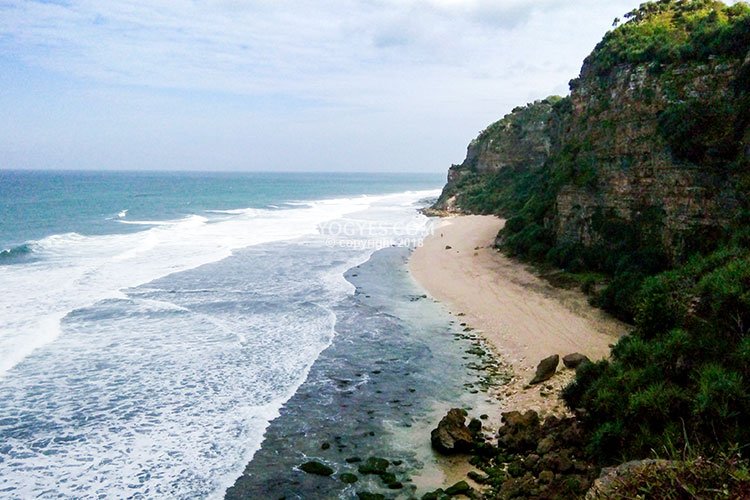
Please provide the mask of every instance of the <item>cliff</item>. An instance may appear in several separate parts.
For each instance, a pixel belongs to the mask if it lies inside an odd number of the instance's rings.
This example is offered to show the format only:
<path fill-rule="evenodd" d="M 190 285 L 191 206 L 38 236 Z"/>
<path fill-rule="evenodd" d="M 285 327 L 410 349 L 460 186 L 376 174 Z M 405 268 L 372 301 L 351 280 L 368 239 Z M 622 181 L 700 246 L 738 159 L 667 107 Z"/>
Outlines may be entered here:
<path fill-rule="evenodd" d="M 549 98 L 517 109 L 482 132 L 469 146 L 465 162 L 450 168 L 447 184 L 435 208 L 476 213 L 496 213 L 509 218 L 521 217 L 509 225 L 502 239 L 511 252 L 536 259 L 546 258 L 564 267 L 593 268 L 611 272 L 619 265 L 604 254 L 642 248 L 653 261 L 675 263 L 699 247 L 711 246 L 732 224 L 748 195 L 745 182 L 750 148 L 748 89 L 750 85 L 750 16 L 744 3 L 729 8 L 718 2 L 660 2 L 647 3 L 626 16 L 631 20 L 609 33 L 585 61 L 579 77 L 571 82 L 571 95 L 565 99 Z M 524 210 L 524 204 L 531 202 L 533 210 Z M 527 185 L 536 178 L 537 188 Z"/>
<path fill-rule="evenodd" d="M 483 182 L 487 175 L 503 170 L 509 173 L 515 173 L 538 169 L 546 163 L 560 134 L 555 126 L 559 121 L 555 105 L 562 101 L 562 97 L 552 96 L 546 99 L 516 108 L 500 120 L 492 124 L 479 134 L 468 146 L 466 158 L 461 164 L 452 166 L 449 170 L 447 183 L 438 201 L 433 208 L 441 210 L 470 212 L 474 208 L 469 200 L 460 198 L 471 191 L 470 187 Z M 480 212 L 489 212 L 480 208 Z"/>
<path fill-rule="evenodd" d="M 603 465 L 626 459 L 641 459 L 662 452 L 678 462 L 685 459 L 682 449 L 698 456 L 728 457 L 738 450 L 744 461 L 750 449 L 750 397 L 746 391 L 750 375 L 750 92 L 750 6 L 741 1 L 730 7 L 713 0 L 661 0 L 645 3 L 625 16 L 628 21 L 609 32 L 584 62 L 579 76 L 570 82 L 569 97 L 542 101 L 517 109 L 482 133 L 470 146 L 466 161 L 450 169 L 449 180 L 436 206 L 466 212 L 499 214 L 507 220 L 496 241 L 509 254 L 557 268 L 554 272 L 580 284 L 592 302 L 634 325 L 633 332 L 617 342 L 609 359 L 583 366 L 562 396 L 586 432 L 586 453 Z M 651 491 L 664 491 L 662 498 L 672 498 L 673 489 L 659 486 L 654 478 L 643 478 Z M 708 475 L 707 485 L 723 484 L 716 475 Z"/>

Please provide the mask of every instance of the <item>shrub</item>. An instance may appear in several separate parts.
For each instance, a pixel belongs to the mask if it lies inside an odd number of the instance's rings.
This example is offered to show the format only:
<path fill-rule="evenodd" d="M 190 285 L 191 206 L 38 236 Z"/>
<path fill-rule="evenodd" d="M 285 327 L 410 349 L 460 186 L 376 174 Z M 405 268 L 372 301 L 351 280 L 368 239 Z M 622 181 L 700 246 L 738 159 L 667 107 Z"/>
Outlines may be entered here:
<path fill-rule="evenodd" d="M 750 445 L 750 431 L 744 423 L 750 420 L 750 400 L 746 388 L 750 374 L 750 333 L 746 325 L 750 312 L 750 250 L 728 247 L 706 256 L 694 256 L 683 266 L 647 279 L 635 298 L 636 328 L 633 334 L 620 340 L 613 349 L 611 361 L 598 363 L 580 370 L 575 379 L 562 393 L 569 408 L 585 410 L 584 424 L 592 431 L 588 449 L 603 462 L 643 456 L 650 450 L 684 446 L 688 440 L 701 443 L 707 449 L 721 449 L 737 443 L 747 452 Z M 608 449 L 599 448 L 606 442 L 612 445 L 616 439 L 619 446 Z"/>

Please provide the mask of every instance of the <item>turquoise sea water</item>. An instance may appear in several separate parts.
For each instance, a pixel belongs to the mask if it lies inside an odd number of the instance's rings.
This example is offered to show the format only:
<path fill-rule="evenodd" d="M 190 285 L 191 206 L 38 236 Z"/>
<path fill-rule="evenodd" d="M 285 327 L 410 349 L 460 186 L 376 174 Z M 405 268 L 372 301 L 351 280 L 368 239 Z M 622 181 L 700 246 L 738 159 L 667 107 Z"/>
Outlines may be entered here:
<path fill-rule="evenodd" d="M 415 294 L 414 285 L 403 277 L 383 283 L 384 275 L 405 276 L 403 254 L 380 258 L 366 280 L 350 271 L 369 260 L 378 248 L 408 247 L 430 231 L 430 222 L 416 210 L 438 194 L 443 175 L 345 174 L 226 174 L 35 172 L 2 172 L 0 179 L 0 319 L 0 498 L 221 498 L 260 448 L 269 424 L 297 392 L 315 364 L 313 382 L 344 370 L 362 356 L 392 354 L 382 360 L 422 361 L 408 371 L 417 378 L 417 388 L 428 384 L 454 354 L 418 339 L 434 339 L 434 332 L 419 332 L 414 319 L 400 318 L 395 305 Z M 323 418 L 338 393 L 311 389 L 299 394 L 321 395 L 316 404 L 291 405 L 271 433 L 288 445 L 301 436 L 288 434 L 306 421 L 319 421 L 318 433 L 342 424 Z M 363 400 L 373 404 L 382 392 L 372 374 L 358 382 Z M 333 484 L 303 486 L 299 498 L 330 498 Z M 299 456 L 289 451 L 274 478 L 293 478 Z M 325 350 L 342 353 L 332 365 L 321 355 Z M 394 303 L 367 303 L 379 294 Z M 314 408 L 317 420 L 294 408 Z M 247 475 L 245 487 L 253 487 L 259 475 Z M 429 325 L 441 323 L 433 310 Z M 351 499 L 352 490 L 337 493 Z"/>
<path fill-rule="evenodd" d="M 130 220 L 143 221 L 173 220 L 196 214 L 203 215 L 212 211 L 250 208 L 265 209 L 289 208 L 288 202 L 293 202 L 401 192 L 412 190 L 438 189 L 444 181 L 442 174 L 305 173 L 202 173 L 136 172 L 82 172 L 0 171 L 0 250 L 6 258 L 13 248 L 49 235 L 74 232 L 87 235 L 98 235 L 139 231 L 144 228 L 121 224 Z"/>

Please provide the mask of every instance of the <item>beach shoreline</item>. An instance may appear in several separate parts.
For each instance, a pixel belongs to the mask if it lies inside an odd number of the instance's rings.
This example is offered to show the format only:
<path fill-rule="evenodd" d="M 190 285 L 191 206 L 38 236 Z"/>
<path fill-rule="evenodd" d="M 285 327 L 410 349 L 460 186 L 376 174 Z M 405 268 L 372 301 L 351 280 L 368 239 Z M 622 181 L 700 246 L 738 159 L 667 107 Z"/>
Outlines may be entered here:
<path fill-rule="evenodd" d="M 561 357 L 578 351 L 595 361 L 609 356 L 610 346 L 628 332 L 628 326 L 589 305 L 584 294 L 576 290 L 568 290 L 555 287 L 536 275 L 525 265 L 507 257 L 494 248 L 494 241 L 505 220 L 492 216 L 463 215 L 443 218 L 436 221 L 435 231 L 412 253 L 409 264 L 409 273 L 433 298 L 444 304 L 462 325 L 482 336 L 494 350 L 496 355 L 513 370 L 513 380 L 496 394 L 502 411 L 521 410 L 535 410 L 541 415 L 564 415 L 566 411 L 559 397 L 560 390 L 572 380 L 574 373 L 560 365 L 557 374 L 547 382 L 529 388 L 529 383 L 540 360 L 555 354 Z M 498 411 L 491 422 L 497 427 L 500 416 Z"/>

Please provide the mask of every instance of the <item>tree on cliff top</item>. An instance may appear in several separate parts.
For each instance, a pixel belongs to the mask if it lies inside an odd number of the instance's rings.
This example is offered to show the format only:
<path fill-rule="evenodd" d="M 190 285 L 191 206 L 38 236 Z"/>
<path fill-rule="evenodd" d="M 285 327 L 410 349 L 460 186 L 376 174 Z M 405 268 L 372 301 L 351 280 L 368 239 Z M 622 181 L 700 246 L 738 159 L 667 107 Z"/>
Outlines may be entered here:
<path fill-rule="evenodd" d="M 624 16 L 628 21 L 609 31 L 584 63 L 600 75 L 606 75 L 615 66 L 625 63 L 649 63 L 668 64 L 686 60 L 707 59 L 712 56 L 718 57 L 744 55 L 750 45 L 750 6 L 745 2 L 740 2 L 730 7 L 717 0 L 661 0 L 645 3 Z"/>

